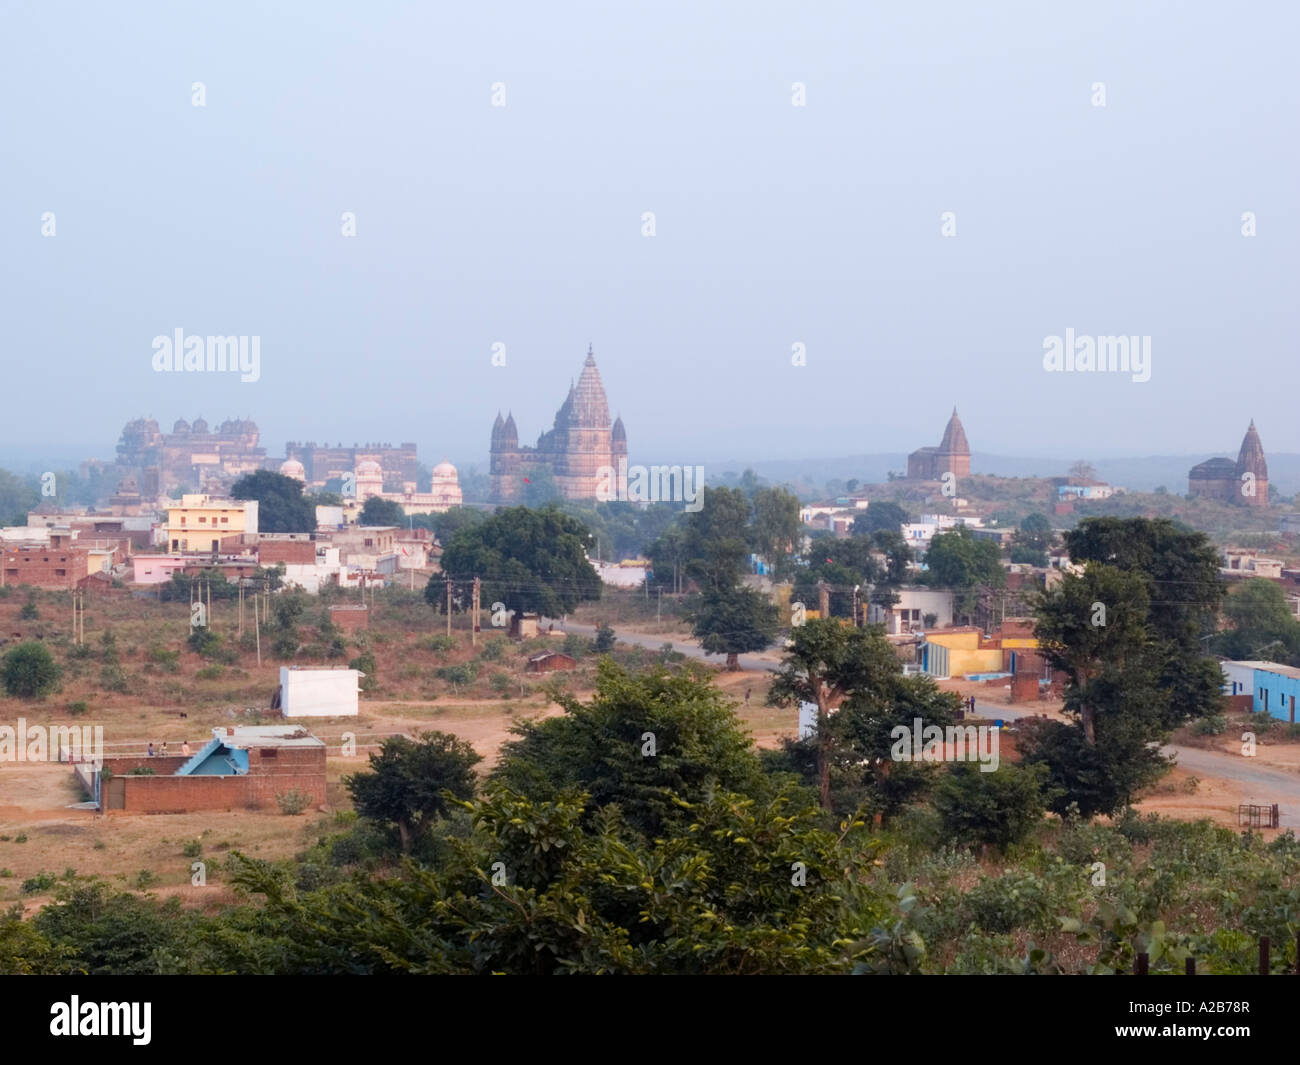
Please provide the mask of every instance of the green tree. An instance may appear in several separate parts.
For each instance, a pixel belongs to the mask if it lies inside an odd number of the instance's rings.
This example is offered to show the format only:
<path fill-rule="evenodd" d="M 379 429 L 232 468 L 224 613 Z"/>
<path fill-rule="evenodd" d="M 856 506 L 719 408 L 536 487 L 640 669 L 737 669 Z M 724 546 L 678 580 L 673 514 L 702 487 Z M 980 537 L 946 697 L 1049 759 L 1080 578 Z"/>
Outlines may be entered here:
<path fill-rule="evenodd" d="M 692 631 L 706 654 L 726 654 L 726 669 L 737 672 L 739 654 L 764 650 L 776 638 L 779 622 L 779 608 L 763 592 L 741 585 L 729 588 L 712 590 L 696 598 L 687 616 L 692 625 Z"/>
<path fill-rule="evenodd" d="M 468 806 L 473 832 L 440 869 L 419 869 L 400 879 L 349 880 L 312 893 L 301 893 L 268 863 L 237 859 L 236 885 L 266 896 L 266 936 L 230 938 L 221 968 L 242 970 L 268 955 L 279 959 L 278 971 L 294 973 L 723 974 L 845 973 L 880 950 L 869 933 L 889 913 L 881 895 L 843 872 L 870 866 L 878 846 L 856 823 L 832 833 L 819 826 L 817 812 L 786 793 L 762 801 L 720 790 L 700 801 L 679 801 L 680 831 L 650 839 L 629 831 L 611 806 L 592 813 L 584 795 L 541 801 L 493 786 L 483 799 Z"/>
<path fill-rule="evenodd" d="M 881 531 L 899 533 L 901 525 L 911 520 L 906 510 L 896 502 L 884 500 L 870 502 L 864 513 L 855 518 L 851 529 L 853 536 L 869 536 Z"/>
<path fill-rule="evenodd" d="M 831 809 L 831 754 L 833 739 L 830 729 L 830 718 L 851 694 L 886 688 L 890 677 L 901 674 L 901 664 L 879 629 L 847 627 L 832 619 L 813 619 L 794 629 L 782 665 L 768 691 L 769 705 L 789 707 L 808 702 L 817 706 L 816 745 L 816 777 L 820 802 L 823 808 Z"/>
<path fill-rule="evenodd" d="M 756 489 L 753 496 L 753 519 L 751 529 L 751 543 L 756 553 L 773 565 L 779 564 L 797 549 L 801 528 L 799 499 L 784 488 L 764 488 Z"/>
<path fill-rule="evenodd" d="M 1167 519 L 1090 517 L 1065 534 L 1065 546 L 1074 562 L 1101 562 L 1140 576 L 1146 582 L 1150 606 L 1148 617 L 1152 639 L 1158 646 L 1151 655 L 1159 662 L 1157 685 L 1168 692 L 1166 724 L 1172 727 L 1184 721 L 1216 713 L 1220 707 L 1222 676 L 1216 661 L 1205 654 L 1201 640 L 1217 632 L 1217 619 L 1227 585 L 1219 571 L 1219 552 L 1204 534 L 1179 526 Z"/>
<path fill-rule="evenodd" d="M 935 533 L 925 556 L 928 583 L 935 587 L 951 589 L 954 595 L 954 608 L 969 616 L 974 606 L 974 592 L 979 587 L 999 588 L 1003 586 L 1005 577 L 1001 564 L 999 549 L 993 541 L 976 539 L 971 529 L 965 525 L 958 525 L 946 532 Z"/>
<path fill-rule="evenodd" d="M 365 526 L 393 526 L 402 527 L 406 525 L 406 516 L 403 507 L 395 501 L 383 499 L 379 496 L 372 496 L 365 501 L 359 516 L 359 524 Z"/>
<path fill-rule="evenodd" d="M 685 571 L 702 592 L 732 588 L 748 570 L 750 508 L 744 492 L 738 488 L 714 488 L 705 486 L 702 509 L 689 514 L 686 520 L 684 545 Z"/>
<path fill-rule="evenodd" d="M 1001 765 L 993 772 L 982 772 L 981 767 L 963 763 L 951 766 L 941 777 L 934 798 L 934 805 L 940 817 L 945 837 L 955 842 L 988 844 L 1004 851 L 1010 846 L 1024 841 L 1041 821 L 1046 807 L 1045 795 L 1048 773 L 1046 766 L 1041 764 L 1022 766 L 1013 763 Z"/>
<path fill-rule="evenodd" d="M 588 703 L 566 693 L 558 696 L 564 715 L 516 725 L 513 731 L 519 738 L 504 745 L 494 779 L 534 801 L 551 801 L 576 790 L 588 793 L 591 810 L 617 804 L 627 825 L 653 837 L 685 816 L 681 804 L 702 801 L 714 788 L 751 795 L 763 795 L 766 782 L 749 739 L 729 703 L 698 666 L 671 673 L 659 668 L 635 674 L 604 659 L 597 669 L 596 691 Z"/>
<path fill-rule="evenodd" d="M 583 524 L 550 505 L 539 510 L 522 507 L 505 508 L 479 524 L 460 528 L 445 547 L 441 562 L 443 574 L 431 577 L 425 589 L 426 600 L 437 609 L 445 602 L 445 579 L 462 582 L 482 577 L 482 598 L 484 603 L 501 602 L 516 612 L 534 611 L 553 618 L 568 614 L 581 602 L 600 599 L 601 582 L 587 555 L 594 545 L 591 534 Z"/>
<path fill-rule="evenodd" d="M 238 478 L 231 489 L 231 496 L 236 499 L 258 501 L 258 531 L 269 533 L 310 532 L 316 530 L 315 503 L 304 495 L 302 482 L 269 470 L 258 470 Z"/>
<path fill-rule="evenodd" d="M 41 698 L 53 691 L 59 681 L 60 671 L 49 649 L 41 642 L 32 640 L 20 643 L 5 653 L 0 669 L 5 691 L 11 696 L 26 699 Z"/>
<path fill-rule="evenodd" d="M 428 831 L 433 820 L 449 809 L 448 791 L 455 799 L 470 799 L 474 794 L 476 783 L 473 767 L 482 760 L 469 743 L 446 733 L 431 731 L 422 734 L 417 742 L 401 736 L 385 739 L 378 753 L 369 756 L 370 770 L 350 775 L 343 780 L 359 814 L 367 819 L 396 826 L 403 851 L 410 851 L 413 841 Z"/>
<path fill-rule="evenodd" d="M 1251 578 L 1236 585 L 1224 602 L 1223 613 L 1231 628 L 1216 639 L 1217 648 L 1228 658 L 1256 659 L 1262 657 L 1286 658 L 1292 665 L 1300 656 L 1300 625 L 1292 614 L 1284 592 L 1275 582 L 1264 578 Z M 1274 648 L 1273 655 L 1264 655 L 1263 650 Z"/>

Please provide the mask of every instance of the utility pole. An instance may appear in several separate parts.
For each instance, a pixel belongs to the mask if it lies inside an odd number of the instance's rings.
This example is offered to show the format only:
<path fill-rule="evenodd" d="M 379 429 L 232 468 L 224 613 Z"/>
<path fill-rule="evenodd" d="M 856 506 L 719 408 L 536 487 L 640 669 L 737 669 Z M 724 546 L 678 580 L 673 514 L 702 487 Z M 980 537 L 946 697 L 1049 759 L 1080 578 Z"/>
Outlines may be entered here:
<path fill-rule="evenodd" d="M 451 637 L 451 621 L 452 599 L 452 585 L 449 577 L 446 582 L 446 636 Z"/>
<path fill-rule="evenodd" d="M 260 630 L 259 617 L 257 609 L 257 597 L 255 593 L 253 614 L 254 616 L 255 634 L 257 657 L 257 663 L 259 667 L 262 665 L 260 646 Z"/>
<path fill-rule="evenodd" d="M 829 601 L 829 586 L 823 581 L 819 581 L 817 586 L 818 592 L 819 612 L 819 616 L 824 619 L 828 617 L 830 612 Z"/>
<path fill-rule="evenodd" d="M 480 626 L 480 604 L 481 582 L 480 578 L 476 576 L 473 580 L 472 601 L 472 646 L 476 646 L 477 642 L 477 637 Z"/>
<path fill-rule="evenodd" d="M 657 623 L 661 621 L 662 595 L 662 589 L 661 587 L 657 589 L 658 594 L 657 597 L 657 608 L 656 619 Z"/>

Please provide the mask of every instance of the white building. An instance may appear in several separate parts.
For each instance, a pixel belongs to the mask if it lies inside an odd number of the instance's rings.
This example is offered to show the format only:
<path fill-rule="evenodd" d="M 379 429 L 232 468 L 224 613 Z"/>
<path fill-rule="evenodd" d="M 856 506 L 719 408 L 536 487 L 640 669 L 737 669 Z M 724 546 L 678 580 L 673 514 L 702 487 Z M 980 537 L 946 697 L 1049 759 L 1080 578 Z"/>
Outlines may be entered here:
<path fill-rule="evenodd" d="M 348 669 L 280 667 L 280 708 L 283 717 L 333 717 L 358 715 L 360 670 Z"/>
<path fill-rule="evenodd" d="M 868 620 L 873 624 L 884 624 L 886 634 L 895 635 L 925 631 L 929 628 L 948 628 L 953 624 L 952 593 L 948 590 L 913 587 L 903 587 L 898 589 L 899 602 L 887 610 L 874 603 L 869 608 Z M 925 625 L 925 617 L 931 614 L 936 615 L 933 626 Z"/>

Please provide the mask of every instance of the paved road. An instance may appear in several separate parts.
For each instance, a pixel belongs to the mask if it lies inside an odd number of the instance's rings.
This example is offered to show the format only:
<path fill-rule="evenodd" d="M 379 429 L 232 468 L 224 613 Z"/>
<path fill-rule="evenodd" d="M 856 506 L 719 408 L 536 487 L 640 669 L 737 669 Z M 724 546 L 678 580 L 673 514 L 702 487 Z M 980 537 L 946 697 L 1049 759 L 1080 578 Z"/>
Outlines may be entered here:
<path fill-rule="evenodd" d="M 1232 780 L 1244 786 L 1253 801 L 1263 804 L 1278 802 L 1281 825 L 1300 825 L 1300 774 L 1261 764 L 1243 756 L 1177 745 L 1168 745 L 1162 748 L 1163 754 L 1176 756 L 1180 767 L 1211 777 Z M 665 643 L 671 643 L 674 649 L 692 658 L 719 664 L 724 661 L 723 656 L 707 655 L 693 642 L 669 639 L 662 635 L 636 633 L 618 630 L 618 641 L 658 651 Z M 978 716 L 995 720 L 1013 721 L 1036 715 L 1036 711 L 981 700 L 977 697 L 975 711 Z M 777 664 L 771 660 L 743 654 L 739 659 L 740 669 L 750 671 L 774 671 Z M 563 627 L 557 620 L 555 628 L 586 635 L 595 635 L 595 627 L 570 622 Z"/>
<path fill-rule="evenodd" d="M 1281 825 L 1300 826 L 1300 774 L 1281 768 L 1260 763 L 1245 756 L 1173 744 L 1161 747 L 1165 756 L 1175 756 L 1180 767 L 1205 776 L 1231 780 L 1246 788 L 1248 800 L 1261 804 L 1278 803 Z M 981 717 L 1011 721 L 1034 715 L 1032 711 L 976 699 L 976 713 Z"/>

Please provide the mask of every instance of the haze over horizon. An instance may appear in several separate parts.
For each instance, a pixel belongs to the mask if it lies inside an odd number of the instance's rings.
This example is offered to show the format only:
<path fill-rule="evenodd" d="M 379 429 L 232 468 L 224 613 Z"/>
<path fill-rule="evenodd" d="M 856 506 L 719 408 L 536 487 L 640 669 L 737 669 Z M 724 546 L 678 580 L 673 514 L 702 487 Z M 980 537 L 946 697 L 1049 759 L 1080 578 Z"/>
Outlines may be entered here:
<path fill-rule="evenodd" d="M 104 11 L 61 2 L 7 9 L 0 22 L 0 91 L 25 102 L 6 116 L 0 270 L 10 342 L 10 408 L 0 430 L 0 463 L 47 465 L 111 454 L 126 420 L 252 417 L 271 456 L 288 440 L 417 441 L 422 461 L 486 466 L 492 418 L 512 409 L 524 444 L 548 427 L 591 342 L 613 410 L 626 422 L 631 458 L 704 464 L 902 453 L 936 442 L 955 402 L 977 454 L 1074 458 L 1233 455 L 1253 417 L 1269 456 L 1300 452 L 1289 379 L 1300 322 L 1292 251 L 1300 234 L 1292 47 L 1300 15 L 1279 5 L 1239 15 L 1172 3 L 1098 3 L 1072 10 L 1013 2 L 990 14 L 953 2 L 866 11 L 851 5 L 578 5 L 571 19 L 514 3 L 478 10 L 378 9 L 360 20 L 349 4 L 323 3 L 305 11 L 184 10 L 157 3 Z M 260 379 L 152 370 L 154 336 L 185 333 L 261 337 Z M 1152 377 L 1044 372 L 1043 338 L 1065 333 L 1151 337 Z M 956 237 L 939 235 L 946 211 L 956 212 Z M 1256 214 L 1257 236 L 1241 236 L 1243 212 Z M 342 214 L 355 213 L 356 237 L 341 235 Z M 793 344 L 806 345 L 807 366 L 791 365 Z M 806 86 L 806 106 L 792 106 L 792 83 Z M 42 213 L 56 216 L 56 236 L 42 236 Z M 492 366 L 493 343 L 506 345 L 506 366 Z M 655 236 L 641 235 L 645 211 L 655 212 Z M 1106 106 L 1092 106 L 1095 82 L 1105 83 Z"/>

